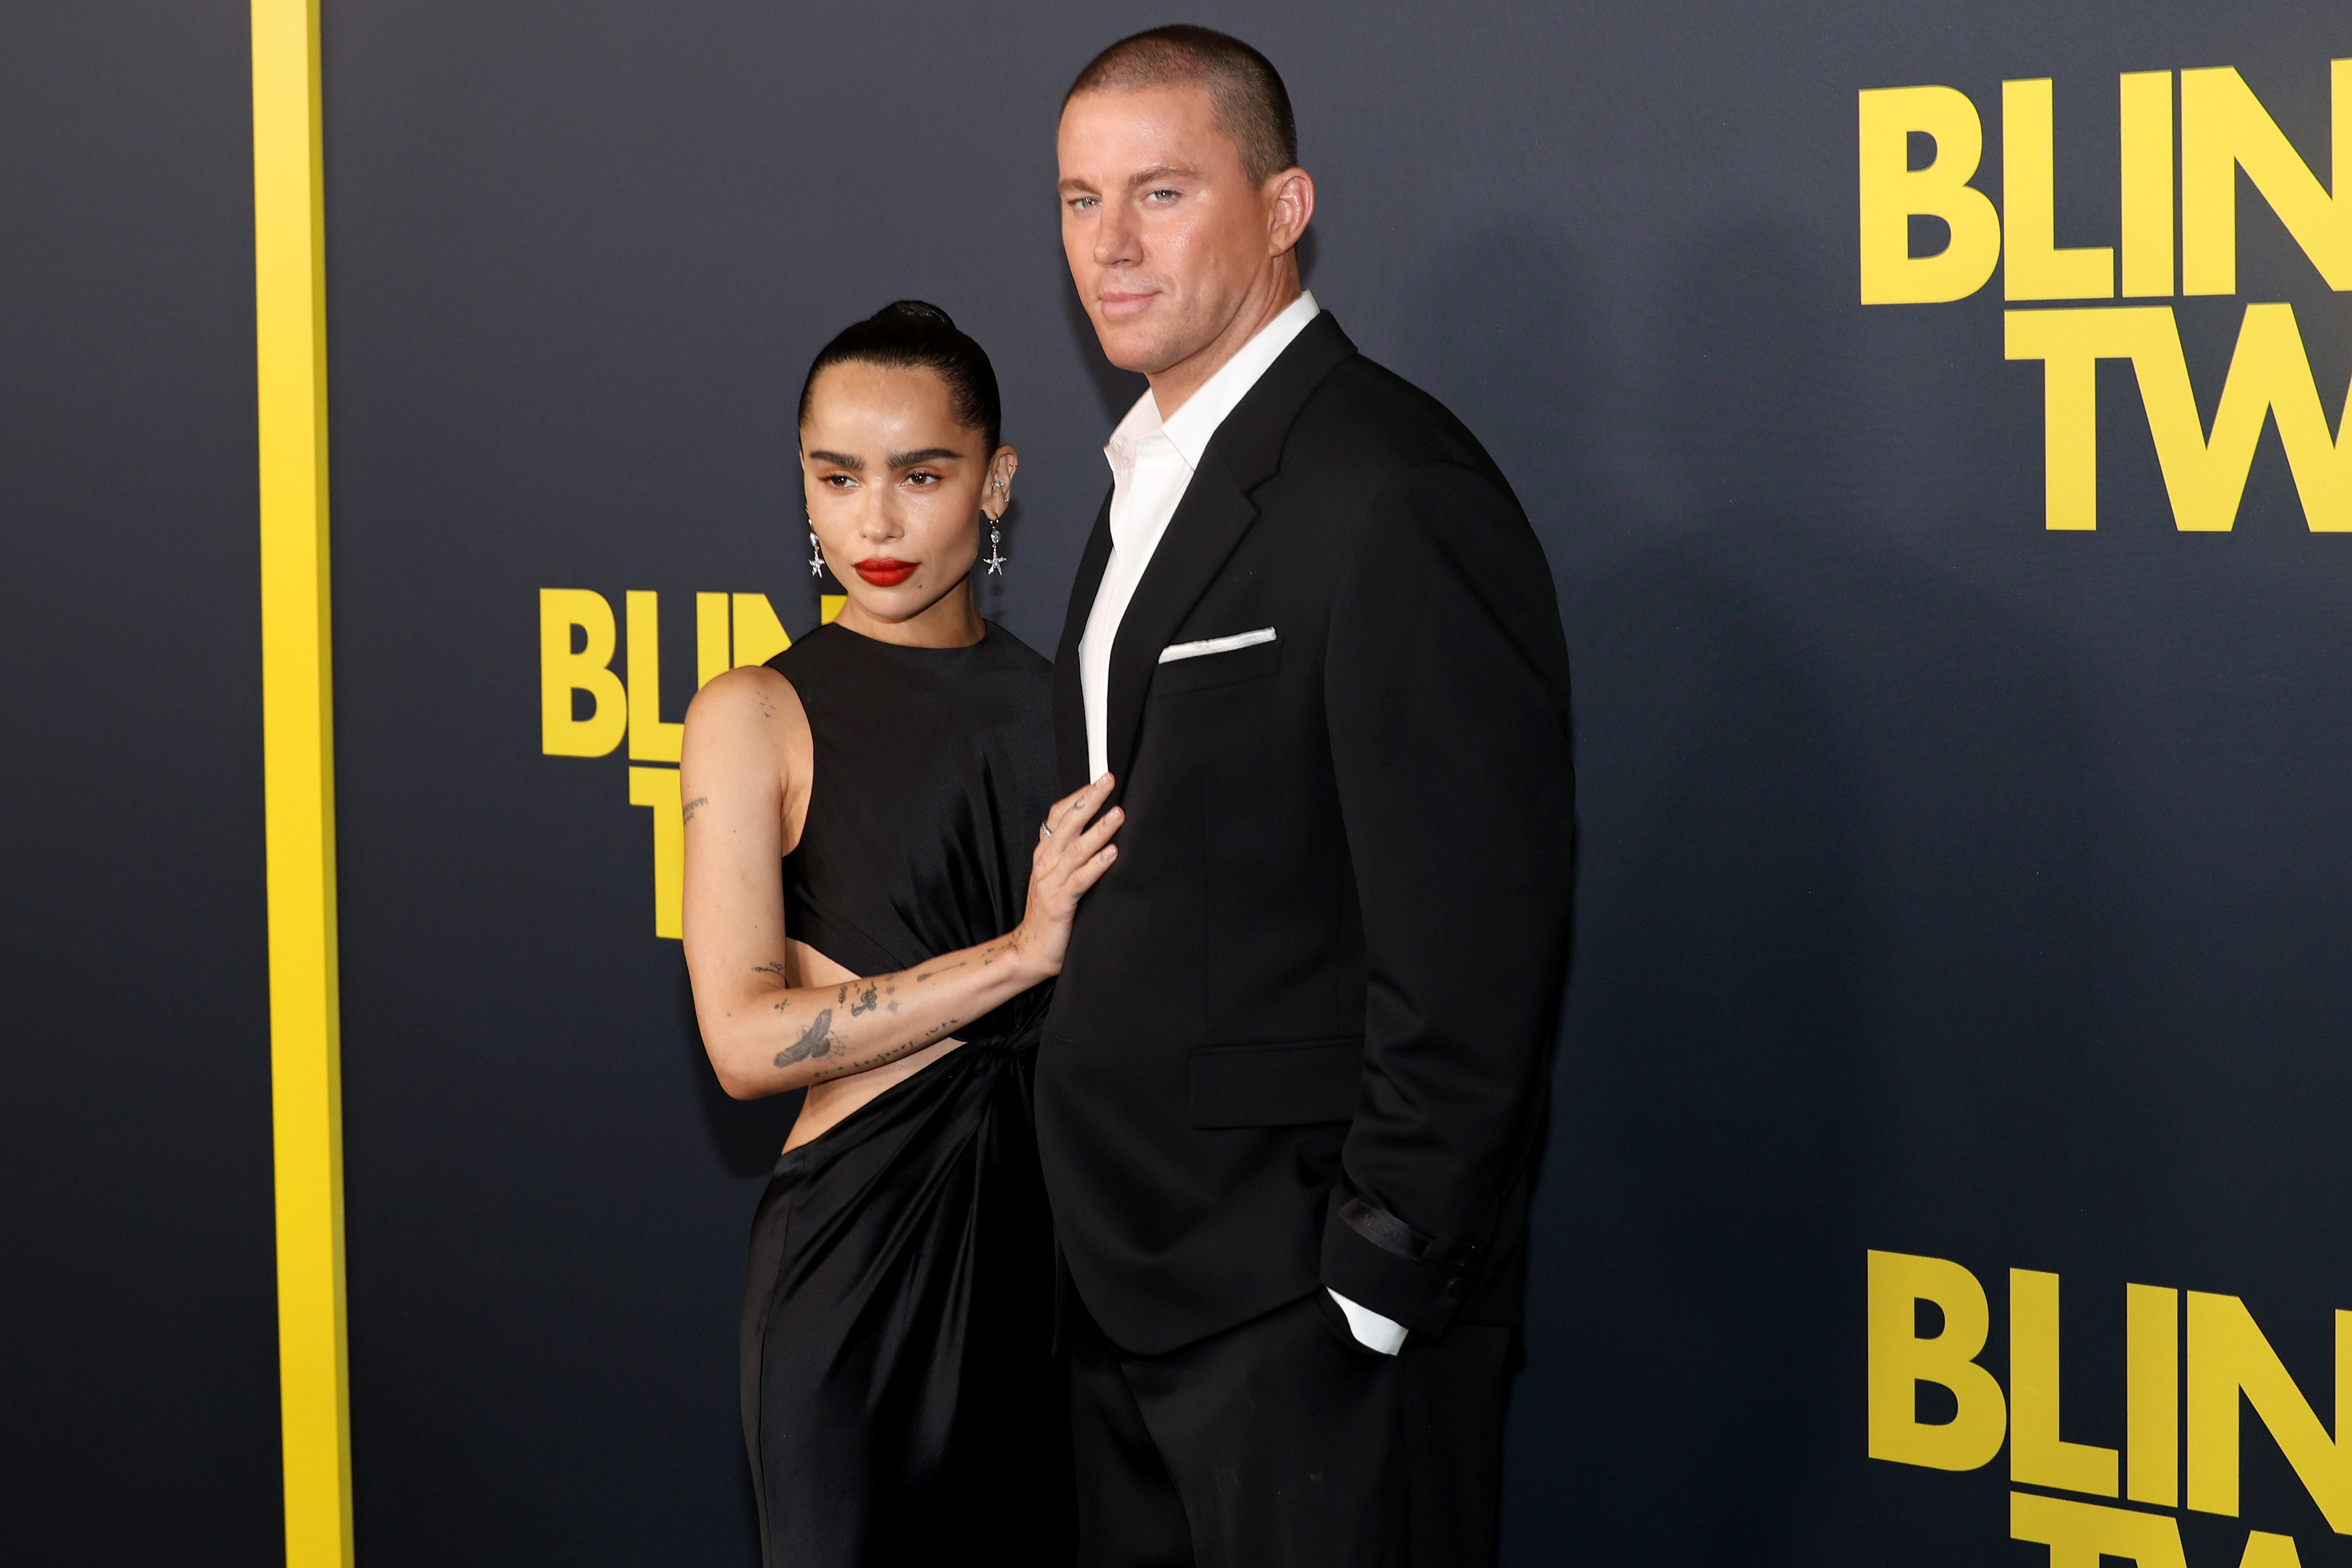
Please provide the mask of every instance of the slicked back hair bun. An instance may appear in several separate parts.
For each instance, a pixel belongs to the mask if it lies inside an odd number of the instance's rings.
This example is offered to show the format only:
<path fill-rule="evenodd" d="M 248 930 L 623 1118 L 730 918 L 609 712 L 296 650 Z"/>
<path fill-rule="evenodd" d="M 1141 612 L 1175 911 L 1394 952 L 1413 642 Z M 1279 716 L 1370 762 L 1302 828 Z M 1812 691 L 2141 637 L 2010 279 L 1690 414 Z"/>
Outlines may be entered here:
<path fill-rule="evenodd" d="M 1001 403 L 997 381 L 988 356 L 976 342 L 957 328 L 947 311 L 926 301 L 905 300 L 888 304 L 864 321 L 845 328 L 820 351 L 810 366 L 798 405 L 798 420 L 804 424 L 809 416 L 813 387 L 823 370 L 834 364 L 856 362 L 897 368 L 925 368 L 939 375 L 948 388 L 951 409 L 959 424 L 985 435 L 984 456 L 993 453 L 1001 443 Z"/>
<path fill-rule="evenodd" d="M 950 316 L 941 308 L 922 300 L 905 300 L 893 302 L 877 312 L 871 320 L 880 321 L 888 318 L 910 318 L 932 321 L 952 329 L 954 324 Z"/>

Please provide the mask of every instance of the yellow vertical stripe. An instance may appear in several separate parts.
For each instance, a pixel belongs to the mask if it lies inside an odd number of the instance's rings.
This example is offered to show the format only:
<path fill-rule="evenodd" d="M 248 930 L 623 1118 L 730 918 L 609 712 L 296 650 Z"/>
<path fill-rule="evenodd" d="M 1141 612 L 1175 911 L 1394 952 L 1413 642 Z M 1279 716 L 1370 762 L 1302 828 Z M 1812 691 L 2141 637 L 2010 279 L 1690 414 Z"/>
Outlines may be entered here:
<path fill-rule="evenodd" d="M 266 843 L 284 1498 L 289 1568 L 346 1568 L 352 1557 L 344 1296 L 332 763 L 319 34 L 317 0 L 252 0 L 257 382 Z"/>

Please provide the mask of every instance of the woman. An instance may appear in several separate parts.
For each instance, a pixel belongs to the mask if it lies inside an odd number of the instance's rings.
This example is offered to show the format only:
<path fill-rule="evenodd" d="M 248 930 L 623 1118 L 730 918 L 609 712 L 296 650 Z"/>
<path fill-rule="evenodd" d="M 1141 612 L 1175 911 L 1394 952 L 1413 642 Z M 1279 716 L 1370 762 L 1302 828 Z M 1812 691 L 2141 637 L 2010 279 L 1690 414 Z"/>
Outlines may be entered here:
<path fill-rule="evenodd" d="M 722 674 L 695 699 L 685 728 L 685 944 L 703 1037 L 721 1085 L 736 1099 L 808 1090 L 755 1222 L 743 1331 L 742 1409 L 772 1568 L 911 1563 L 986 1546 L 1004 1561 L 1066 1563 L 1073 1550 L 1066 1390 L 1054 1361 L 1051 1234 L 1029 1117 L 1030 1064 L 1076 900 L 1112 861 L 1117 811 L 1091 823 L 1110 781 L 1054 803 L 1049 664 L 977 613 L 971 577 L 980 542 L 1007 504 L 1018 458 L 1001 442 L 998 390 L 986 355 L 936 307 L 902 301 L 843 331 L 814 360 L 800 404 L 801 460 L 812 541 L 848 589 L 841 615 L 767 665 Z"/>

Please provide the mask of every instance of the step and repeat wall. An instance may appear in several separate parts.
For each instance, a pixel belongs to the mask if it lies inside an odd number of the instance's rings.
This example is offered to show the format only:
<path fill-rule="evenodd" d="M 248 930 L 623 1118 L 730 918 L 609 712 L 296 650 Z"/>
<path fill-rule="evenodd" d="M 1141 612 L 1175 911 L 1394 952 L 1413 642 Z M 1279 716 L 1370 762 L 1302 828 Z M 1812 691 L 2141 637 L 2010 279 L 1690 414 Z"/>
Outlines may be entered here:
<path fill-rule="evenodd" d="M 16 1564 L 270 1563 L 281 1541 L 261 783 L 250 61 L 245 6 L 218 0 L 81 0 L 0 9 L 0 669 L 6 670 L 5 761 L 0 763 L 0 1559 Z"/>
<path fill-rule="evenodd" d="M 1261 47 L 1286 75 L 1319 196 L 1306 279 L 1365 351 L 1449 402 L 1510 475 L 1551 557 L 1577 679 L 1577 920 L 1507 1458 L 1505 1561 L 2307 1568 L 2352 1559 L 2352 25 L 2341 5 L 1223 5 L 1191 14 Z M 358 1554 L 371 1564 L 751 1563 L 733 1370 L 745 1228 L 794 1107 L 727 1101 L 703 1062 L 677 935 L 678 720 L 698 681 L 771 654 L 827 613 L 800 525 L 793 410 L 808 357 L 839 327 L 901 296 L 937 301 L 994 354 L 1023 473 L 987 614 L 1048 650 L 1108 474 L 1099 444 L 1142 384 L 1104 366 L 1059 258 L 1051 142 L 1062 88 L 1101 45 L 1170 16 L 1131 5 L 327 4 L 324 67 L 350 1316 Z M 40 501 L 9 627 L 47 746 L 10 771 L 22 841 L 64 891 L 17 906 L 19 1186 L 37 1267 L 18 1279 L 61 1468 L 131 1429 L 223 1542 L 277 1506 L 270 1407 L 249 574 L 249 361 L 227 319 L 246 191 L 196 175 L 205 49 L 139 43 L 165 91 L 71 145 L 5 148 L 8 173 L 157 320 L 43 308 L 91 287 L 64 238 L 0 237 L 16 302 L 5 487 Z M 159 193 L 139 224 L 90 195 L 113 158 Z M 188 1535 L 130 1519 L 91 1563 Z M 83 1310 L 89 1297 L 142 1323 L 110 1353 Z"/>

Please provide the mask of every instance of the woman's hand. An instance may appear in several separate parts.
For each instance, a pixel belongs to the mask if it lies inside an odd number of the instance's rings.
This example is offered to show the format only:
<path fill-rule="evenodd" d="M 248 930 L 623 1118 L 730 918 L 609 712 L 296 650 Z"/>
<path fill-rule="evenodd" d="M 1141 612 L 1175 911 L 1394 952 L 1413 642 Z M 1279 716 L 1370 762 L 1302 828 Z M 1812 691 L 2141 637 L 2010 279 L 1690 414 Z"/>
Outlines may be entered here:
<path fill-rule="evenodd" d="M 1124 818 L 1119 807 L 1095 816 L 1114 787 L 1113 776 L 1108 773 L 1055 805 L 1039 832 L 1024 921 L 1013 934 L 1013 944 L 1023 962 L 1045 978 L 1060 973 L 1077 902 L 1108 868 L 1118 851 L 1108 841 Z"/>

